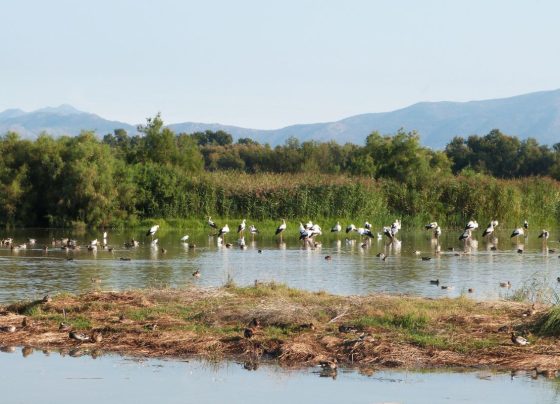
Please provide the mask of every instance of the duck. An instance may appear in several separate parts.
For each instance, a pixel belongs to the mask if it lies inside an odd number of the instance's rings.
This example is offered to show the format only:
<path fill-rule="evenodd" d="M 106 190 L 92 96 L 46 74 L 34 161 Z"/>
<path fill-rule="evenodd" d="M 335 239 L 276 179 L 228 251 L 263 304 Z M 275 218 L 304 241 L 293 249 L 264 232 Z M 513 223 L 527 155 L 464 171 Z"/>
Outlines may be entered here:
<path fill-rule="evenodd" d="M 435 285 L 439 285 L 440 282 L 439 279 L 434 279 L 436 280 L 430 280 L 430 284 Z"/>
<path fill-rule="evenodd" d="M 508 282 L 500 282 L 499 285 L 500 287 L 505 288 L 511 288 L 511 284 L 510 281 L 506 281 Z"/>
<path fill-rule="evenodd" d="M 535 305 L 535 303 L 533 303 L 530 308 L 523 312 L 523 317 L 527 317 L 535 315 L 537 311 Z"/>
<path fill-rule="evenodd" d="M 90 341 L 90 336 L 86 335 L 87 334 L 79 333 L 74 331 L 70 331 L 69 334 L 69 338 L 80 342 L 85 342 Z"/>
<path fill-rule="evenodd" d="M 514 332 L 511 332 L 511 339 L 514 344 L 522 346 L 529 345 L 530 343 L 527 339 L 521 336 L 516 336 Z"/>
<path fill-rule="evenodd" d="M 244 329 L 244 337 L 247 339 L 249 339 L 253 337 L 254 335 L 254 329 L 250 327 L 248 327 Z"/>
<path fill-rule="evenodd" d="M 453 290 L 454 288 L 454 286 L 448 285 L 443 285 L 442 284 L 441 289 L 448 290 Z"/>
<path fill-rule="evenodd" d="M 330 255 L 326 255 L 328 256 L 325 256 L 325 260 L 332 260 L 332 257 Z"/>
<path fill-rule="evenodd" d="M 201 275 L 199 270 L 197 270 L 193 272 L 192 275 L 194 277 L 199 278 L 200 276 Z"/>
<path fill-rule="evenodd" d="M 422 261 L 427 261 L 431 260 L 431 257 L 424 256 L 422 257 L 421 258 Z"/>
<path fill-rule="evenodd" d="M 9 325 L 5 326 L 0 326 L 0 332 L 9 333 L 14 333 L 16 331 L 16 327 L 13 325 Z"/>
<path fill-rule="evenodd" d="M 48 294 L 44 296 L 42 300 L 42 303 L 48 303 L 52 302 L 52 297 Z"/>
<path fill-rule="evenodd" d="M 63 322 L 62 321 L 59 325 L 59 331 L 63 331 L 66 332 L 71 330 L 71 326 Z"/>
<path fill-rule="evenodd" d="M 338 366 L 337 367 L 337 362 L 335 358 L 334 360 L 330 361 L 331 360 L 324 361 L 320 361 L 319 364 L 321 367 L 322 368 L 326 370 L 336 370 Z"/>

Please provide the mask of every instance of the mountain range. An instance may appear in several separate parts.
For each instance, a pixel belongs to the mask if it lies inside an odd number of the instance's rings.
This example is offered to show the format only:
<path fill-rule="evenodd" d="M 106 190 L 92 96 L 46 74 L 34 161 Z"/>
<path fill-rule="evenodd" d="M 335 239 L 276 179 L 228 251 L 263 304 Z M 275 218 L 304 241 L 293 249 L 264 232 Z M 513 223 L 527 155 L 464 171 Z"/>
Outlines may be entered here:
<path fill-rule="evenodd" d="M 530 93 L 507 98 L 464 102 L 420 102 L 404 108 L 389 112 L 360 114 L 337 121 L 331 122 L 294 125 L 272 130 L 261 130 L 226 125 L 189 122 L 170 124 L 169 127 L 177 133 L 210 130 L 222 130 L 232 134 L 235 140 L 248 137 L 260 142 L 275 145 L 284 143 L 291 136 L 303 141 L 311 140 L 324 141 L 334 140 L 340 143 L 363 144 L 367 135 L 376 130 L 384 134 L 395 133 L 399 128 L 418 131 L 423 145 L 437 149 L 443 148 L 454 136 L 484 135 L 494 128 L 498 128 L 504 133 L 522 138 L 534 137 L 542 144 L 551 145 L 560 141 L 560 90 L 555 90 Z M 123 122 L 107 120 L 95 114 L 80 111 L 69 105 L 63 105 L 54 108 L 49 107 L 30 112 L 25 112 L 19 109 L 9 109 L 0 113 L 0 133 L 15 131 L 25 138 L 33 138 L 43 131 L 56 136 L 65 134 L 76 135 L 82 130 L 93 130 L 101 136 L 118 128 L 124 129 L 131 134 L 136 133 L 136 126 Z"/>

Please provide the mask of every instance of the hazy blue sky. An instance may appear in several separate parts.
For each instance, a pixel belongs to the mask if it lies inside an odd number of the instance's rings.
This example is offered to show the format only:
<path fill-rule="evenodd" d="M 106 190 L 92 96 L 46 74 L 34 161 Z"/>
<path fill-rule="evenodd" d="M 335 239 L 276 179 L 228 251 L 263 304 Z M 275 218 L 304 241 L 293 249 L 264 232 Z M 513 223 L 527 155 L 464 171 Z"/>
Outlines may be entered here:
<path fill-rule="evenodd" d="M 560 87 L 560 1 L 464 0 L 381 1 L 255 0 L 218 1 L 142 0 L 0 0 L 0 110 L 16 107 L 28 110 L 65 103 L 110 118 L 137 124 L 160 110 L 166 123 L 186 121 L 215 122 L 258 128 L 274 128 L 290 124 L 336 120 L 353 114 L 393 110 L 419 101 L 464 100 L 495 98 Z"/>

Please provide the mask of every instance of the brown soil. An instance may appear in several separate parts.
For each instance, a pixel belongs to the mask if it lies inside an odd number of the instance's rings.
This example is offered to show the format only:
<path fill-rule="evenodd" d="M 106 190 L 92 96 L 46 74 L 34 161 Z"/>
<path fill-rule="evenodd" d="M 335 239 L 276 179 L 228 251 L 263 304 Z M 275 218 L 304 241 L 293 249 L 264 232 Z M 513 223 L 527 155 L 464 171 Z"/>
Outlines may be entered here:
<path fill-rule="evenodd" d="M 60 295 L 47 302 L 26 302 L 0 307 L 0 326 L 16 325 L 16 332 L 0 332 L 0 348 L 7 350 L 16 345 L 45 349 L 80 350 L 94 354 L 101 351 L 148 357 L 173 357 L 242 358 L 248 361 L 257 361 L 262 358 L 275 359 L 285 366 L 304 366 L 330 362 L 348 366 L 429 368 L 438 367 L 487 367 L 497 369 L 560 369 L 560 344 L 556 338 L 533 335 L 530 331 L 547 310 L 543 307 L 527 315 L 528 305 L 514 302 L 475 302 L 465 298 L 451 299 L 429 299 L 382 295 L 344 297 L 293 290 L 280 285 L 268 284 L 248 288 L 228 287 L 216 289 L 183 289 L 116 292 L 94 292 L 78 296 Z M 90 335 L 102 335 L 100 342 L 79 342 L 69 338 L 69 330 L 59 331 L 60 322 L 65 322 L 74 330 Z M 511 331 L 526 336 L 532 344 L 518 347 L 511 340 Z"/>

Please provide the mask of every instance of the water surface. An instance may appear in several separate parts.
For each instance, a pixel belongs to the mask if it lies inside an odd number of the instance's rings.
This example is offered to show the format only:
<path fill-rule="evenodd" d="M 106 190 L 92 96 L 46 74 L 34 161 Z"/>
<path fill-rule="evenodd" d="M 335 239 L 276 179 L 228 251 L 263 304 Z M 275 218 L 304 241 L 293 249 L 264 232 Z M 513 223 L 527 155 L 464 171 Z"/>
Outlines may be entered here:
<path fill-rule="evenodd" d="M 459 231 L 445 232 L 438 244 L 431 239 L 429 231 L 399 232 L 400 243 L 391 244 L 385 239 L 373 239 L 365 247 L 356 233 L 352 236 L 326 234 L 318 238 L 322 245 L 313 249 L 304 246 L 296 237 L 297 230 L 288 231 L 282 242 L 271 235 L 258 236 L 253 242 L 247 235 L 247 248 L 242 250 L 236 245 L 237 237 L 231 233 L 225 242 L 232 242 L 231 248 L 224 247 L 205 231 L 190 234 L 189 245 L 180 241 L 181 233 L 171 231 L 158 233 L 159 247 L 151 247 L 150 238 L 139 232 L 109 232 L 108 243 L 115 249 L 92 252 L 83 247 L 78 251 L 65 251 L 51 246 L 51 240 L 69 236 L 85 247 L 94 237 L 101 241 L 101 233 L 66 233 L 60 230 L 30 229 L 7 234 L 21 244 L 29 237 L 38 238 L 35 246 L 17 251 L 0 248 L 0 302 L 39 298 L 48 293 L 54 294 L 61 291 L 80 292 L 96 289 L 109 290 L 154 287 L 180 287 L 188 285 L 220 286 L 230 279 L 240 285 L 253 284 L 255 280 L 281 282 L 293 287 L 315 291 L 321 290 L 346 295 L 379 292 L 402 293 L 431 297 L 467 295 L 478 300 L 506 298 L 535 279 L 553 290 L 557 289 L 560 268 L 558 232 L 554 231 L 546 245 L 537 237 L 538 232 L 530 231 L 528 237 L 517 240 L 509 238 L 511 230 L 503 229 L 495 242 L 483 241 L 479 231 L 474 243 L 463 253 L 465 246 L 458 239 Z M 142 241 L 138 248 L 124 248 L 124 242 L 133 238 Z M 501 288 L 500 282 L 511 282 L 513 288 Z M 200 270 L 201 278 L 193 278 L 192 272 Z M 388 256 L 384 261 L 376 256 L 380 252 Z M 442 290 L 441 285 L 449 285 L 453 288 Z M 42 248 L 43 244 L 50 247 L 46 253 Z M 429 283 L 437 278 L 439 286 Z M 430 257 L 430 261 L 423 261 L 421 257 Z M 434 253 L 438 247 L 442 253 Z"/>
<path fill-rule="evenodd" d="M 461 373 L 448 372 L 380 371 L 365 375 L 353 370 L 340 370 L 334 375 L 321 374 L 320 369 L 287 370 L 271 365 L 262 365 L 253 371 L 246 370 L 244 364 L 231 362 L 212 363 L 197 361 L 138 360 L 111 355 L 101 356 L 94 360 L 87 356 L 75 358 L 51 353 L 47 356 L 39 351 L 31 352 L 27 350 L 24 358 L 19 347 L 12 354 L 0 353 L 0 362 L 6 371 L 0 373 L 0 383 L 2 387 L 2 403 L 43 403 L 78 402 L 82 404 L 110 402 L 117 403 L 258 403 L 357 403 L 370 404 L 393 403 L 494 403 L 505 402 L 509 404 L 556 403 L 560 400 L 560 382 L 539 377 L 533 379 L 530 373 L 510 374 L 484 371 Z"/>

